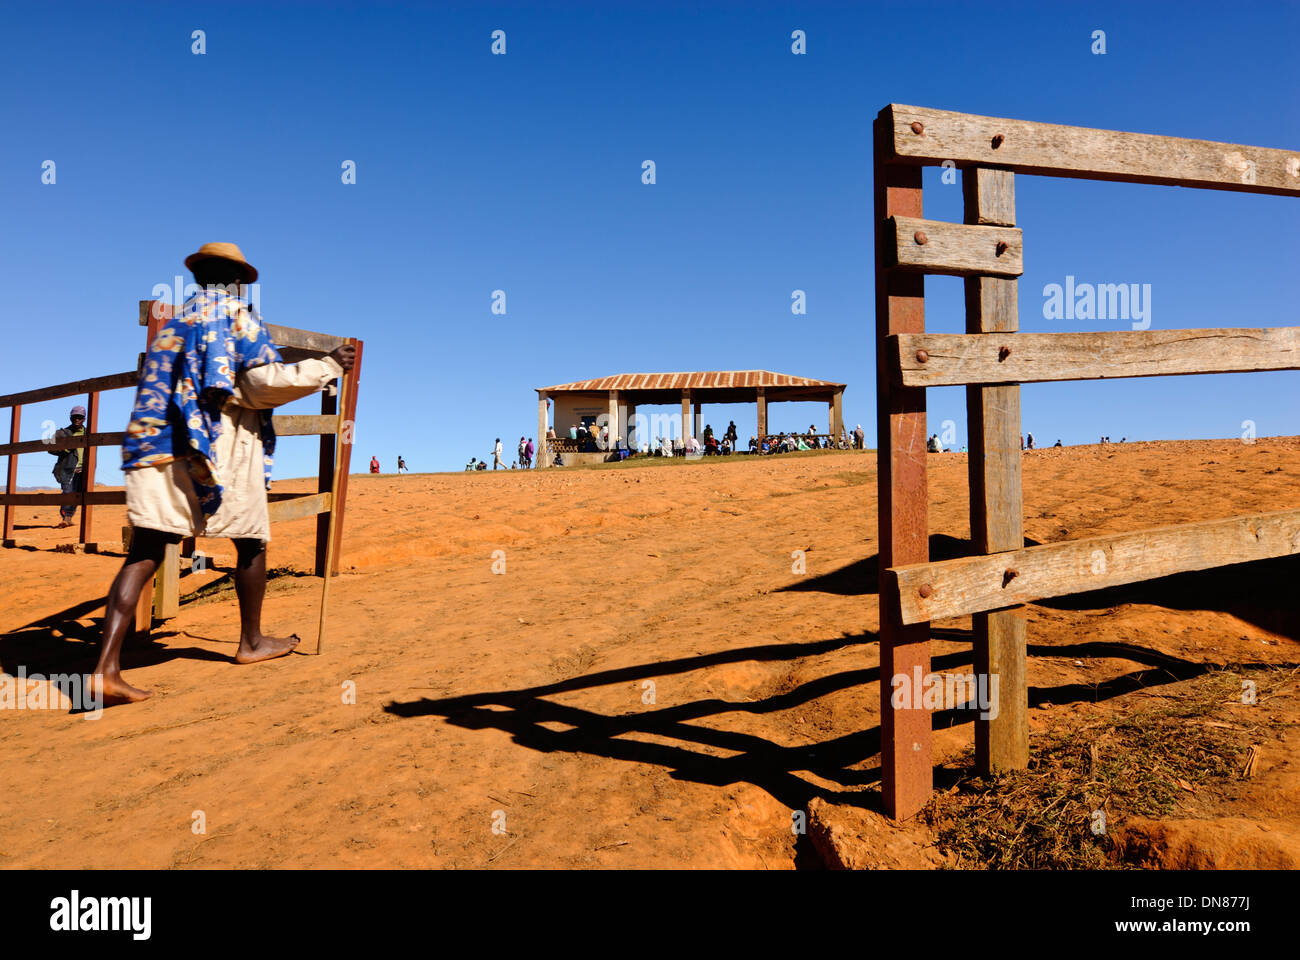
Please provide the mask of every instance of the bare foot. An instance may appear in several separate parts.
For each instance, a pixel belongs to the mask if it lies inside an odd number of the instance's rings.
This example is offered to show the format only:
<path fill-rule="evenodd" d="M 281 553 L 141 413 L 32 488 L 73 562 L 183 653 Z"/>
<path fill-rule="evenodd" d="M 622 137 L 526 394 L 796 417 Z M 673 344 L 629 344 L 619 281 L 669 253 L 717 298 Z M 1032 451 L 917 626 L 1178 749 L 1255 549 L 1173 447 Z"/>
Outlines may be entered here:
<path fill-rule="evenodd" d="M 91 677 L 87 693 L 89 702 L 93 703 L 98 702 L 105 706 L 130 702 L 139 702 L 152 696 L 152 692 L 134 687 L 124 681 L 119 674 L 107 675 L 94 673 Z"/>
<path fill-rule="evenodd" d="M 262 635 L 252 639 L 241 637 L 240 645 L 235 658 L 237 663 L 248 664 L 280 657 L 291 653 L 301 641 L 297 634 L 292 634 L 288 637 L 273 637 Z"/>

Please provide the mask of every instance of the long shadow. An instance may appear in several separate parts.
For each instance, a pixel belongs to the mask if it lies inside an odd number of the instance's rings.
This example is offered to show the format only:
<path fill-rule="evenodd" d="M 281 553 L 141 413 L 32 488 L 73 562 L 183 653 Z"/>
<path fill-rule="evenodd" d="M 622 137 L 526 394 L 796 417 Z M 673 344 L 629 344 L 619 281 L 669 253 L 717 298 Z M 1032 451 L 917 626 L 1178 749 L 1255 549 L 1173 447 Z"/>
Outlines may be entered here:
<path fill-rule="evenodd" d="M 880 753 L 879 726 L 805 746 L 786 747 L 752 734 L 721 730 L 695 722 L 729 713 L 767 714 L 791 709 L 837 692 L 880 682 L 878 667 L 844 671 L 802 683 L 791 690 L 756 701 L 734 701 L 712 698 L 619 715 L 607 715 L 546 699 L 549 695 L 653 678 L 739 661 L 793 660 L 876 641 L 870 633 L 812 642 L 753 646 L 693 657 L 607 670 L 534 687 L 389 703 L 384 712 L 403 718 L 436 716 L 465 729 L 497 729 L 509 734 L 515 743 L 537 751 L 578 753 L 666 767 L 674 778 L 714 786 L 751 782 L 791 809 L 802 809 L 814 796 L 880 811 L 879 793 L 865 788 L 880 781 L 880 768 L 854 769 Z M 1034 646 L 1032 655 L 1121 656 L 1152 666 L 1097 685 L 1070 684 L 1049 688 L 1030 688 L 1030 703 L 1097 702 L 1141 688 L 1176 682 L 1203 673 L 1207 667 L 1128 644 L 1082 644 L 1069 647 Z M 959 707 L 933 713 L 932 729 L 944 729 L 973 722 L 976 711 Z M 939 673 L 972 663 L 970 651 L 961 651 L 932 658 L 932 670 Z M 834 792 L 795 773 L 802 770 L 850 790 Z M 735 752 L 736 756 L 720 757 L 693 749 L 691 745 Z M 638 735 L 678 741 L 665 744 L 633 739 Z M 966 631 L 951 631 L 952 639 L 970 638 Z"/>

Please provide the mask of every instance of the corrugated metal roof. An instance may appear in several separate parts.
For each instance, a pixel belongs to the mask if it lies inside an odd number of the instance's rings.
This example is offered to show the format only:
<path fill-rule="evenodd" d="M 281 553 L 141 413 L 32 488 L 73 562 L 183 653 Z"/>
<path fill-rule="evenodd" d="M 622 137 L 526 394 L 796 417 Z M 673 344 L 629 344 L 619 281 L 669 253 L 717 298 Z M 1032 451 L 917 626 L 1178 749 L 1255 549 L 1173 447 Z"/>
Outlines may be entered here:
<path fill-rule="evenodd" d="M 760 370 L 742 371 L 718 371 L 620 374 L 540 388 L 547 392 L 586 392 L 616 390 L 632 391 L 643 390 L 715 389 L 769 387 L 816 387 L 839 388 L 844 384 Z"/>

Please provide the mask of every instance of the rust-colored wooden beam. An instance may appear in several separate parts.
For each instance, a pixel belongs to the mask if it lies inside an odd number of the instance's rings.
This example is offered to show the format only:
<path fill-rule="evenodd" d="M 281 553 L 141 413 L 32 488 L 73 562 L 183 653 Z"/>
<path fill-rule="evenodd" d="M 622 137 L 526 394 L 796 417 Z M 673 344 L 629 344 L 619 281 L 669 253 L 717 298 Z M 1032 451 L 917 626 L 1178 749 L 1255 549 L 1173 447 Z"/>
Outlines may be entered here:
<path fill-rule="evenodd" d="M 879 568 L 883 587 L 886 569 L 901 564 L 928 560 L 928 521 L 926 460 L 926 410 L 924 389 L 893 387 L 885 361 L 884 338 L 895 334 L 924 332 L 924 275 L 889 268 L 886 258 L 887 241 L 884 235 L 891 217 L 923 217 L 921 168 L 886 163 L 889 128 L 884 117 L 875 122 L 874 195 L 877 379 L 878 491 Z M 886 811 L 894 818 L 909 818 L 919 811 L 932 792 L 931 716 L 919 700 L 909 698 L 900 706 L 894 707 L 895 680 L 908 683 L 918 668 L 922 677 L 930 673 L 929 624 L 904 625 L 894 595 L 880 590 L 880 694 L 882 794 Z"/>

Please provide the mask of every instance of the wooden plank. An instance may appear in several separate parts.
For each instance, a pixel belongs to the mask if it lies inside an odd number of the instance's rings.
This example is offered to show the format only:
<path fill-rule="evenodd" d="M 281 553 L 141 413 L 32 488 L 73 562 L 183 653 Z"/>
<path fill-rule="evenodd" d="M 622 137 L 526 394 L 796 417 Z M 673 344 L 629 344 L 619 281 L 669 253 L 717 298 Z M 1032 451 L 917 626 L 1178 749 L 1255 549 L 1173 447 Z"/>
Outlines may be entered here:
<path fill-rule="evenodd" d="M 136 386 L 138 382 L 137 372 L 133 370 L 125 372 L 97 377 L 0 396 L 0 408 L 29 404 L 78 395 Z"/>
<path fill-rule="evenodd" d="M 901 335 L 886 344 L 893 382 L 915 388 L 963 384 L 1024 383 L 1300 369 L 1300 327 L 1238 328 L 1017 334 L 1013 339 L 992 333 Z"/>
<path fill-rule="evenodd" d="M 264 325 L 272 341 L 277 347 L 293 348 L 322 354 L 331 352 L 338 347 L 350 341 L 344 337 L 268 323 Z"/>
<path fill-rule="evenodd" d="M 61 492 L 0 494 L 0 504 L 23 506 L 55 506 L 65 504 L 83 505 L 83 501 L 93 505 L 125 505 L 125 491 L 119 490 L 66 494 Z"/>
<path fill-rule="evenodd" d="M 885 587 L 899 605 L 904 623 L 915 623 L 1002 608 L 1033 601 L 1200 570 L 1270 558 L 1300 554 L 1300 509 L 1291 509 L 1034 546 L 992 555 L 895 566 Z"/>
<path fill-rule="evenodd" d="M 1022 455 L 1019 446 L 1020 425 L 1020 387 L 1012 385 L 966 387 L 969 447 L 970 524 L 974 549 L 983 554 L 1023 547 Z M 999 708 L 986 719 L 975 718 L 976 770 L 986 775 L 1028 766 L 1028 699 L 1026 683 L 1025 619 L 1015 610 L 975 615 L 972 625 L 975 674 L 988 678 L 990 694 L 996 688 Z M 990 277 L 971 277 L 964 281 L 966 328 L 969 333 L 1014 333 L 1018 327 L 1018 285 L 1015 280 Z M 979 168 L 963 173 L 964 218 L 968 224 L 987 223 L 1006 225 L 1015 223 L 1014 173 Z"/>
<path fill-rule="evenodd" d="M 152 616 L 159 619 L 171 619 L 179 614 L 179 567 L 180 543 L 167 543 L 164 549 L 164 557 L 155 574 L 152 601 Z"/>
<path fill-rule="evenodd" d="M 125 432 L 115 433 L 91 433 L 78 437 L 73 437 L 57 440 L 32 440 L 0 445 L 0 456 L 26 453 L 73 449 L 86 445 L 92 448 L 102 446 L 119 446 L 124 442 Z"/>
<path fill-rule="evenodd" d="M 317 415 L 278 415 L 272 417 L 272 425 L 276 436 L 295 436 L 333 434 L 337 428 L 337 416 Z"/>
<path fill-rule="evenodd" d="M 268 519 L 273 523 L 299 519 L 324 513 L 330 511 L 331 492 L 302 495 L 287 499 L 268 502 Z"/>
<path fill-rule="evenodd" d="M 1023 247 L 1021 231 L 1013 227 L 958 224 L 907 217 L 893 217 L 885 233 L 887 262 L 892 266 L 941 275 L 1019 277 L 1023 272 Z"/>
<path fill-rule="evenodd" d="M 5 500 L 3 520 L 3 528 L 0 532 L 0 540 L 9 541 L 13 539 L 15 513 L 12 508 L 14 505 Z M 9 453 L 7 463 L 5 496 L 14 496 L 16 489 L 17 457 L 15 453 Z M 13 446 L 19 436 L 21 419 L 21 405 L 16 405 L 11 408 L 10 439 L 11 443 L 6 446 Z"/>
<path fill-rule="evenodd" d="M 881 349 L 877 348 L 878 523 L 878 563 L 882 579 L 886 569 L 901 564 L 921 562 L 928 558 L 928 525 L 925 391 L 892 386 Z M 895 709 L 893 695 L 899 679 L 930 674 L 929 624 L 903 625 L 897 603 L 880 590 L 879 674 L 882 798 L 887 813 L 898 820 L 916 815 L 933 791 L 931 715 L 918 698 Z M 874 176 L 876 339 L 878 346 L 891 334 L 924 332 L 924 275 L 889 268 L 886 255 L 890 217 L 923 217 L 921 169 L 885 163 L 880 140 L 887 133 L 878 120 L 875 126 Z"/>
<path fill-rule="evenodd" d="M 354 367 L 343 375 L 351 379 L 345 391 L 340 383 L 340 391 L 343 395 L 341 434 L 339 441 L 339 456 L 337 492 L 330 518 L 335 525 L 330 558 L 330 568 L 332 575 L 337 575 L 342 544 L 351 456 L 353 448 L 353 439 L 364 343 L 361 339 L 349 338 L 349 342 L 355 347 Z"/>
<path fill-rule="evenodd" d="M 1289 150 L 980 116 L 890 103 L 879 116 L 891 134 L 884 143 L 896 162 L 934 165 L 950 160 L 959 168 L 991 166 L 1026 174 L 1183 186 L 1300 197 L 1300 152 Z"/>
<path fill-rule="evenodd" d="M 98 426 L 99 396 L 98 392 L 92 392 L 88 397 L 86 418 L 84 428 L 86 432 L 78 438 L 85 449 L 82 466 L 83 482 L 80 517 L 79 542 L 83 544 L 93 541 L 92 529 L 93 523 L 93 505 L 86 500 L 88 494 L 94 491 L 97 446 L 89 444 L 89 438 L 96 433 Z"/>

